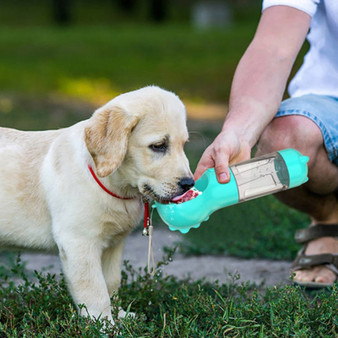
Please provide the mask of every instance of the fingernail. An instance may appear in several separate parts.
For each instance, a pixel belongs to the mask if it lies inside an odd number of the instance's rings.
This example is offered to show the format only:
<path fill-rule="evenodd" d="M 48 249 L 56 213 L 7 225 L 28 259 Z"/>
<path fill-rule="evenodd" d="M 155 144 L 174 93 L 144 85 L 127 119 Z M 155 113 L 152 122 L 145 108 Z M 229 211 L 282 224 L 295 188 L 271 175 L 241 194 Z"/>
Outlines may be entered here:
<path fill-rule="evenodd" d="M 222 183 L 223 182 L 227 181 L 228 177 L 226 173 L 223 173 L 219 174 L 219 179 Z"/>

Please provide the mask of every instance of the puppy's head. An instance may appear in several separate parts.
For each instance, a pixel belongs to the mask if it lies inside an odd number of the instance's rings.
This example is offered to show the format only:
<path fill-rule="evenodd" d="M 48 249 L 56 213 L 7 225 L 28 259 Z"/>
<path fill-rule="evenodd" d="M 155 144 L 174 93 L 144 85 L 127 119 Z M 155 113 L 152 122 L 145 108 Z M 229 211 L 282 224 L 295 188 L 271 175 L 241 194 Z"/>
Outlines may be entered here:
<path fill-rule="evenodd" d="M 151 86 L 135 91 L 120 95 L 96 111 L 91 120 L 91 124 L 85 131 L 85 141 L 88 149 L 95 163 L 97 174 L 101 177 L 109 176 L 117 170 L 124 183 L 138 189 L 141 194 L 159 201 L 167 201 L 191 188 L 194 183 L 187 159 L 183 148 L 188 139 L 188 132 L 186 126 L 186 114 L 184 105 L 175 94 L 156 87 Z"/>

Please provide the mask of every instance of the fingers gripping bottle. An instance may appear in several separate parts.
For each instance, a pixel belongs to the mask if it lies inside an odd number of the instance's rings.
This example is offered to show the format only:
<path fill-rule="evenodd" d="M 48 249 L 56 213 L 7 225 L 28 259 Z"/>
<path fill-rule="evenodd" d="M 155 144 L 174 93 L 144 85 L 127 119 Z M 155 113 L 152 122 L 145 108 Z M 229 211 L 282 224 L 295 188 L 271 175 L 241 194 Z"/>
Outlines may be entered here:
<path fill-rule="evenodd" d="M 307 181 L 307 163 L 309 158 L 304 156 L 294 149 L 286 149 L 280 151 L 252 159 L 230 166 L 230 173 L 231 177 L 229 183 L 223 184 L 218 183 L 214 169 L 208 169 L 196 183 L 195 188 L 200 192 L 192 195 L 197 197 L 181 203 L 176 199 L 175 203 L 163 204 L 156 202 L 154 206 L 157 210 L 163 221 L 169 226 L 170 230 L 178 230 L 183 233 L 187 233 L 190 229 L 199 227 L 201 222 L 208 220 L 210 215 L 215 211 L 224 207 L 228 206 L 295 187 L 299 186 Z"/>

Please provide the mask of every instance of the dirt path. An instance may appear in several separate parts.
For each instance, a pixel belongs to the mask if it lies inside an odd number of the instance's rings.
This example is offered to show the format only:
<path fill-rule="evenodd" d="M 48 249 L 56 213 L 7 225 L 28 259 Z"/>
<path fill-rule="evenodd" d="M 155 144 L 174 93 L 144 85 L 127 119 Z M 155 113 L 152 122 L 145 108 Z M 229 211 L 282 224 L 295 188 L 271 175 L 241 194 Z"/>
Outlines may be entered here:
<path fill-rule="evenodd" d="M 230 275 L 240 274 L 240 278 L 239 282 L 245 281 L 249 281 L 258 285 L 263 283 L 267 286 L 272 286 L 288 282 L 288 274 L 290 262 L 282 261 L 272 261 L 260 259 L 250 259 L 248 260 L 225 256 L 212 256 L 208 255 L 195 257 L 185 257 L 179 254 L 175 254 L 169 265 L 162 267 L 163 275 L 174 275 L 181 279 L 189 276 L 194 280 L 205 278 L 207 280 L 212 282 L 217 280 L 221 283 L 225 283 L 231 279 Z M 123 259 L 128 260 L 132 264 L 134 268 L 143 267 L 147 265 L 148 239 L 142 236 L 140 230 L 132 234 L 128 237 L 124 252 Z M 59 274 L 61 270 L 58 257 L 51 255 L 25 253 L 21 255 L 22 260 L 27 262 L 26 268 L 31 271 L 44 269 L 53 273 Z M 155 263 L 161 260 L 165 255 L 162 247 L 173 247 L 176 243 L 180 241 L 180 235 L 169 231 L 165 229 L 155 229 L 154 234 L 153 246 L 155 258 Z"/>

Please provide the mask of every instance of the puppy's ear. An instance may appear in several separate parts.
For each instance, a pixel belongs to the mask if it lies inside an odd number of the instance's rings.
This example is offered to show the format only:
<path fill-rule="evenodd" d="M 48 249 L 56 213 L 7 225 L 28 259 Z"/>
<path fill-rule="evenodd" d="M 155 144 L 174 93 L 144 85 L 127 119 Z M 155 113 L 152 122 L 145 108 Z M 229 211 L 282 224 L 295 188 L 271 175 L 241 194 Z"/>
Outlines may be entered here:
<path fill-rule="evenodd" d="M 84 137 L 87 148 L 93 159 L 95 164 L 98 176 L 103 177 L 108 176 L 120 166 L 127 152 L 128 140 L 130 134 L 133 128 L 138 122 L 138 117 L 130 115 L 120 107 L 116 106 L 111 107 L 104 106 L 96 111 L 91 119 L 91 125 L 85 129 L 85 133 Z"/>

